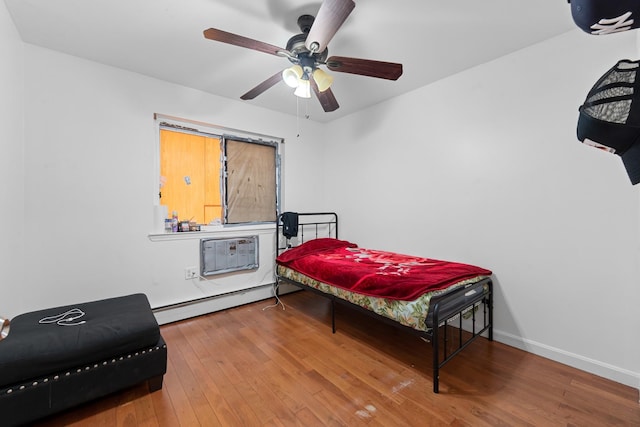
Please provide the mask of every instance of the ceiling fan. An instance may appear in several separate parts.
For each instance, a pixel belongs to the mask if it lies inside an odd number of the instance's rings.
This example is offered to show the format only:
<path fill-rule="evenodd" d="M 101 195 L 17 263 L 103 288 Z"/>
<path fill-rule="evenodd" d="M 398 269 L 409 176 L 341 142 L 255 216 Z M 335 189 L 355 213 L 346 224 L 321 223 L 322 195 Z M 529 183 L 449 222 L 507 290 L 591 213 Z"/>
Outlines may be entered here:
<path fill-rule="evenodd" d="M 402 64 L 349 57 L 335 56 L 328 57 L 327 45 L 355 7 L 353 0 L 324 0 L 315 18 L 310 15 L 303 15 L 298 18 L 298 25 L 302 33 L 293 36 L 288 41 L 285 49 L 267 43 L 213 28 L 204 31 L 204 38 L 287 58 L 294 65 L 275 74 L 241 96 L 243 100 L 253 99 L 281 81 L 296 89 L 295 95 L 309 99 L 312 88 L 325 112 L 334 111 L 340 107 L 330 88 L 333 78 L 319 67 L 322 65 L 333 71 L 392 80 L 396 80 L 403 74 Z"/>

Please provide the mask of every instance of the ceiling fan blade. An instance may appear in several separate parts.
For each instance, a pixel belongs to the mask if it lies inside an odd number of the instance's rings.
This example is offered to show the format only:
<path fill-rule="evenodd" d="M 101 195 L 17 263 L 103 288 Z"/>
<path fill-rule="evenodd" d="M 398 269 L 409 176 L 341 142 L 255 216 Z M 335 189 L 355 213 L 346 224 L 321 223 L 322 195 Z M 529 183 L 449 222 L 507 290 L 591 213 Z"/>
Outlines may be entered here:
<path fill-rule="evenodd" d="M 340 107 L 338 103 L 330 88 L 327 88 L 324 92 L 320 92 L 316 83 L 312 77 L 310 81 L 312 87 L 319 101 L 325 112 L 331 112 L 336 110 Z"/>
<path fill-rule="evenodd" d="M 204 37 L 208 39 L 246 48 L 255 50 L 274 55 L 278 55 L 281 52 L 286 52 L 286 50 L 277 46 L 273 45 L 249 38 L 213 28 L 210 28 L 204 31 Z"/>
<path fill-rule="evenodd" d="M 282 80 L 282 72 L 280 71 L 275 74 L 252 89 L 240 97 L 243 100 L 248 100 L 253 99 L 267 90 Z"/>
<path fill-rule="evenodd" d="M 326 62 L 327 68 L 336 72 L 341 72 L 392 80 L 396 80 L 403 74 L 403 64 L 346 57 L 334 56 L 328 58 Z"/>
<path fill-rule="evenodd" d="M 323 52 L 330 41 L 337 31 L 347 18 L 356 5 L 352 0 L 324 0 L 320 8 L 306 39 L 305 44 L 308 49 L 313 52 Z M 315 43 L 317 46 L 314 50 Z"/>

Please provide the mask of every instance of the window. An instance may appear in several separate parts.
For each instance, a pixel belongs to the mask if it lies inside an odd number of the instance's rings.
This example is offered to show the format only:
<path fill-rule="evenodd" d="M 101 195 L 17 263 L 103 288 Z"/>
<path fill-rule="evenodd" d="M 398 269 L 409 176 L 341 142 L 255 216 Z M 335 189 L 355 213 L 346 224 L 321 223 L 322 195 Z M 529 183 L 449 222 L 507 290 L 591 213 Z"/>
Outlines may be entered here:
<path fill-rule="evenodd" d="M 223 186 L 225 193 L 226 222 L 232 223 L 276 221 L 277 217 L 276 179 L 277 173 L 276 151 L 274 146 L 247 142 L 236 139 L 223 138 L 224 167 L 226 180 Z"/>
<path fill-rule="evenodd" d="M 275 222 L 279 211 L 280 165 L 279 145 L 282 141 L 275 138 L 241 132 L 195 122 L 172 120 L 156 115 L 159 128 L 159 204 L 166 206 L 169 216 L 176 212 L 180 220 L 188 220 L 201 224 L 238 224 L 262 222 Z"/>

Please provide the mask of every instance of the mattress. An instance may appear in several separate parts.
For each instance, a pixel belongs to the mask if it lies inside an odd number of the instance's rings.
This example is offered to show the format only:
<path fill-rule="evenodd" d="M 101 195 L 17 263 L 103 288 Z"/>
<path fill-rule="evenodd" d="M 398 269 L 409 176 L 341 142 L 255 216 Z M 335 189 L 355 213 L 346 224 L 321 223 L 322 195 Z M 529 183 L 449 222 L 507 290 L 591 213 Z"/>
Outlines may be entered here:
<path fill-rule="evenodd" d="M 0 342 L 0 386 L 5 386 L 30 378 L 35 378 L 78 366 L 79 364 L 95 362 L 157 344 L 160 339 L 160 330 L 145 294 L 133 294 L 126 296 L 53 308 L 22 314 L 12 319 L 10 332 L 6 338 Z"/>
<path fill-rule="evenodd" d="M 310 277 L 289 267 L 277 265 L 277 273 L 279 277 L 313 288 L 361 307 L 418 331 L 428 331 L 433 328 L 433 314 L 430 310 L 431 302 L 434 298 L 442 297 L 465 287 L 465 291 L 460 293 L 460 297 L 453 300 L 447 300 L 439 310 L 439 319 L 444 319 L 462 307 L 468 306 L 468 301 L 476 299 L 477 295 L 489 293 L 489 286 L 486 280 L 489 276 L 481 275 L 459 281 L 443 289 L 427 292 L 412 300 L 403 300 L 382 298 L 350 291 L 344 288 L 331 285 Z"/>

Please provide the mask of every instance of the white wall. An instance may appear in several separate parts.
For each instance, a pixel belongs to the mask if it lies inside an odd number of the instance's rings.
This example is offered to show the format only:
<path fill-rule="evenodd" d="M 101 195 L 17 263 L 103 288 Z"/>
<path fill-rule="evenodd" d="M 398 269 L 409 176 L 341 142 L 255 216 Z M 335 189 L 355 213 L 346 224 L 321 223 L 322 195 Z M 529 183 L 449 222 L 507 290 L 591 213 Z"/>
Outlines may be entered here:
<path fill-rule="evenodd" d="M 24 174 L 11 182 L 20 184 L 24 175 L 25 223 L 24 239 L 27 274 L 19 279 L 22 302 L 3 309 L 14 315 L 28 310 L 137 292 L 147 293 L 153 308 L 272 283 L 273 239 L 268 232 L 261 231 L 261 268 L 256 272 L 214 277 L 212 281 L 185 281 L 184 268 L 199 265 L 198 238 L 152 241 L 147 234 L 153 230 L 153 205 L 158 183 L 155 161 L 157 141 L 153 115 L 159 113 L 285 138 L 283 150 L 287 167 L 284 177 L 284 207 L 289 199 L 296 203 L 289 209 L 316 209 L 317 196 L 306 191 L 296 175 L 304 173 L 314 192 L 321 194 L 321 164 L 306 165 L 304 172 L 296 159 L 320 158 L 317 141 L 321 128 L 318 124 L 303 119 L 299 129 L 296 118 L 253 107 L 241 101 L 228 100 L 38 47 L 24 44 L 24 79 L 25 153 Z M 268 287 L 260 295 L 238 300 L 233 304 L 271 295 Z M 186 313 L 192 315 L 224 306 L 219 304 Z"/>
<path fill-rule="evenodd" d="M 496 279 L 496 339 L 640 388 L 640 345 L 637 340 L 638 264 L 638 189 L 630 186 L 619 159 L 578 143 L 575 137 L 576 110 L 594 81 L 619 58 L 636 55 L 635 44 L 629 35 L 594 38 L 576 31 L 418 90 L 326 126 L 303 121 L 299 139 L 296 119 L 253 107 L 19 42 L 4 6 L 0 6 L 0 74 L 2 125 L 0 132 L 0 193 L 7 208 L 0 210 L 5 239 L 0 243 L 1 315 L 12 316 L 28 310 L 135 292 L 145 292 L 156 307 L 216 294 L 237 283 L 196 283 L 183 280 L 183 268 L 197 263 L 197 240 L 150 241 L 147 233 L 153 228 L 154 160 L 155 140 L 153 113 L 157 112 L 285 138 L 285 209 L 301 211 L 335 209 L 341 214 L 341 235 L 366 246 L 474 263 L 493 269 Z M 231 303 L 247 302 L 240 294 Z"/>
<path fill-rule="evenodd" d="M 577 109 L 596 80 L 619 59 L 637 56 L 633 33 L 598 38 L 575 31 L 449 78 L 331 124 L 326 157 L 334 159 L 332 174 L 326 174 L 327 203 L 341 213 L 341 236 L 365 246 L 472 263 L 492 269 L 495 275 L 496 339 L 640 388 L 640 347 L 637 305 L 640 301 L 639 268 L 639 190 L 631 185 L 619 157 L 580 144 L 576 137 Z"/>
<path fill-rule="evenodd" d="M 5 305 L 0 303 L 0 316 L 11 316 L 10 306 L 23 304 L 25 295 L 20 288 L 23 274 L 23 246 L 24 212 L 23 179 L 24 175 L 23 160 L 23 92 L 24 88 L 23 69 L 23 45 L 3 2 L 0 5 L 0 70 L 0 201 L 0 223 L 3 229 L 0 241 L 0 302 L 6 301 L 10 304 Z"/>

